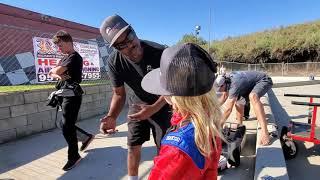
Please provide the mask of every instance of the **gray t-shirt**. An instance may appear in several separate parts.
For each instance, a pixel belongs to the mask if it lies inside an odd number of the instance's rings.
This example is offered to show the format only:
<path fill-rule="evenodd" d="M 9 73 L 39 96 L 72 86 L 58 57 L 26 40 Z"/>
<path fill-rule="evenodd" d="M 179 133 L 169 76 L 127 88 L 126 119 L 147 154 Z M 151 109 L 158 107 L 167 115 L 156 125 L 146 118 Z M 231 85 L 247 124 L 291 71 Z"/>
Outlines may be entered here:
<path fill-rule="evenodd" d="M 266 78 L 267 75 L 266 74 L 262 72 L 252 71 L 237 71 L 233 72 L 226 76 L 229 76 L 231 81 L 229 88 L 229 97 L 230 99 L 236 97 L 237 97 L 238 100 L 241 97 L 247 97 L 253 89 L 258 82 L 265 78 Z"/>

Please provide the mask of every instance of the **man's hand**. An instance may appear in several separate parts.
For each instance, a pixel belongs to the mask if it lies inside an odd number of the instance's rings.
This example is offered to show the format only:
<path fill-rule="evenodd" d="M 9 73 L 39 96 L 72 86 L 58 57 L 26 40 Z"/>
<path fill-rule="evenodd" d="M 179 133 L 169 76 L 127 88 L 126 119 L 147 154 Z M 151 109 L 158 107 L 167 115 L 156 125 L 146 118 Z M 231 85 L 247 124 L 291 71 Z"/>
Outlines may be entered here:
<path fill-rule="evenodd" d="M 100 125 L 100 132 L 104 134 L 113 134 L 117 131 L 116 128 L 116 119 L 112 117 L 107 115 L 108 116 L 104 116 L 100 121 L 101 122 Z"/>
<path fill-rule="evenodd" d="M 140 104 L 134 104 L 131 106 L 135 106 L 133 108 L 137 109 L 138 112 L 130 115 L 128 115 L 128 118 L 132 120 L 145 120 L 149 118 L 154 114 L 156 110 L 152 105 Z"/>

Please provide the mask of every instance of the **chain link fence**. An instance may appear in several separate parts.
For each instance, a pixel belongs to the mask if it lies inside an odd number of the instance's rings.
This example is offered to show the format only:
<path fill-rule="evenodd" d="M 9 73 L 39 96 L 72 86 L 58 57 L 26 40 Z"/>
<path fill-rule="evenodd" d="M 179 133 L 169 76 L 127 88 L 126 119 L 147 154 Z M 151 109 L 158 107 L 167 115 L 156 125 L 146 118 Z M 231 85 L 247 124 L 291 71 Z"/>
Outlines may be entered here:
<path fill-rule="evenodd" d="M 33 41 L 34 37 L 52 39 L 54 33 L 46 33 L 29 29 L 11 26 L 0 24 L 0 86 L 21 85 L 48 84 L 53 84 L 53 82 L 48 81 L 44 83 L 39 83 L 39 77 L 37 77 L 37 69 L 35 58 Z M 89 73 L 83 73 L 88 77 L 83 82 L 83 84 L 109 83 L 107 72 L 106 63 L 109 56 L 113 49 L 108 47 L 108 45 L 101 36 L 97 35 L 98 36 L 91 39 L 78 39 L 74 38 L 74 42 L 81 44 L 85 44 L 92 45 L 98 50 L 99 58 L 99 64 L 98 68 L 94 69 L 87 68 Z M 44 49 L 50 48 L 53 44 L 43 43 Z M 42 71 L 48 72 L 51 69 L 42 69 Z M 50 57 L 47 62 L 51 63 Z M 47 78 L 42 75 L 41 79 Z M 90 71 L 93 71 L 97 73 L 90 73 Z M 84 60 L 85 63 L 85 57 Z"/>
<path fill-rule="evenodd" d="M 256 64 L 247 64 L 243 63 L 229 62 L 228 62 L 223 61 L 219 62 L 219 67 L 225 67 L 227 72 L 234 71 L 261 71 L 265 72 L 271 76 L 300 76 L 307 77 L 311 75 L 316 76 L 320 76 L 320 63 L 318 62 L 311 62 L 289 63 L 278 63 Z"/>

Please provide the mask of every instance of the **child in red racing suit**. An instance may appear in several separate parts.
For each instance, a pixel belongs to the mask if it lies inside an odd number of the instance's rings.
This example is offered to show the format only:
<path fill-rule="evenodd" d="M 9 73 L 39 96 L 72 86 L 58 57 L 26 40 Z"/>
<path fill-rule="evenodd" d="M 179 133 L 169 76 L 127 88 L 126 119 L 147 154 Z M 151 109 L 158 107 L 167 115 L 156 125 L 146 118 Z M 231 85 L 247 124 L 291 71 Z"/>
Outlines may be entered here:
<path fill-rule="evenodd" d="M 216 138 L 216 142 L 218 148 L 211 153 L 210 158 L 206 158 L 198 157 L 198 161 L 197 159 L 194 160 L 190 155 L 178 148 L 174 146 L 170 145 L 162 145 L 160 151 L 159 155 L 154 159 L 154 166 L 150 174 L 149 179 L 152 180 L 169 179 L 182 180 L 186 179 L 203 180 L 212 180 L 217 178 L 217 168 L 220 155 L 221 151 L 221 143 L 219 138 Z M 179 115 L 175 113 L 172 118 L 171 122 L 173 126 L 177 125 L 185 120 Z M 199 155 L 199 151 L 195 150 L 195 154 Z M 180 127 L 185 129 L 185 126 Z M 168 137 L 167 135 L 164 139 Z M 196 163 L 196 161 L 200 163 Z"/>
<path fill-rule="evenodd" d="M 154 166 L 150 173 L 149 180 L 178 180 L 185 180 L 189 179 L 198 180 L 208 180 L 217 179 L 217 170 L 221 149 L 221 142 L 220 137 L 222 137 L 220 128 L 221 110 L 215 92 L 212 88 L 213 83 L 212 79 L 215 79 L 216 64 L 206 52 L 200 47 L 194 44 L 188 43 L 167 48 L 163 53 L 161 59 L 160 68 L 154 70 L 148 73 L 142 80 L 142 88 L 148 92 L 155 94 L 162 95 L 168 104 L 172 105 L 173 112 L 173 116 L 171 120 L 172 127 L 168 133 L 162 138 L 159 155 L 154 160 Z"/>

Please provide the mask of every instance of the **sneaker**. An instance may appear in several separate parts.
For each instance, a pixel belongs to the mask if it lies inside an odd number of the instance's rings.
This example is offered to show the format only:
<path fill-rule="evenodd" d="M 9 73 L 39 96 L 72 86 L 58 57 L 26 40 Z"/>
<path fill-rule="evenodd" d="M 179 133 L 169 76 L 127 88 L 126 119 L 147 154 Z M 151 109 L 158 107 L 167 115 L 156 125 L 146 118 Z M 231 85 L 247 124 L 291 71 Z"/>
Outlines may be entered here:
<path fill-rule="evenodd" d="M 89 135 L 88 139 L 82 143 L 82 147 L 81 145 L 80 150 L 81 151 L 85 150 L 92 141 L 93 141 L 94 137 L 93 135 Z"/>
<path fill-rule="evenodd" d="M 82 158 L 81 157 L 80 155 L 78 158 L 72 160 L 68 160 L 64 167 L 62 169 L 65 171 L 71 170 L 73 168 L 80 162 Z"/>

